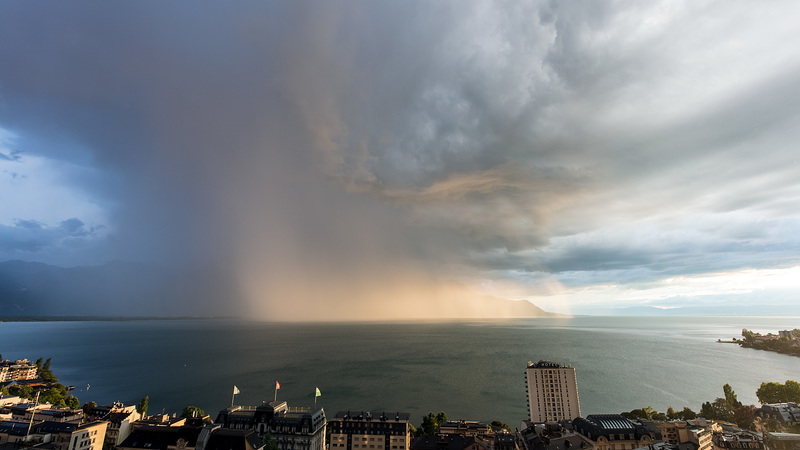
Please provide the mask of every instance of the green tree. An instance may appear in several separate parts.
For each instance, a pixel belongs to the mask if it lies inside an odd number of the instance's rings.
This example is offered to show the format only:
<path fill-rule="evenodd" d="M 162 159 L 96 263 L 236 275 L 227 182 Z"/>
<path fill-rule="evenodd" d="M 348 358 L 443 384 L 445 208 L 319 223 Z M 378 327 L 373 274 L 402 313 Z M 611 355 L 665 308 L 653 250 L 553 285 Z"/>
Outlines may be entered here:
<path fill-rule="evenodd" d="M 629 419 L 640 419 L 638 418 L 650 420 L 654 414 L 659 413 L 651 406 L 647 406 L 646 408 L 634 409 L 627 413 L 622 413 L 621 415 Z"/>
<path fill-rule="evenodd" d="M 784 395 L 787 403 L 788 402 L 800 403 L 800 384 L 796 381 L 791 380 L 787 380 L 784 385 Z"/>
<path fill-rule="evenodd" d="M 71 409 L 75 410 L 80 408 L 80 404 L 78 399 L 75 396 L 71 395 L 65 399 L 65 404 Z"/>
<path fill-rule="evenodd" d="M 424 416 L 420 427 L 422 434 L 427 435 L 432 435 L 436 434 L 437 429 L 440 424 L 447 421 L 447 416 L 445 412 L 441 411 L 441 412 L 435 415 L 432 411 L 426 416 Z"/>
<path fill-rule="evenodd" d="M 80 408 L 84 411 L 84 416 L 88 415 L 88 412 L 92 409 L 96 407 L 98 405 L 93 401 L 91 401 L 86 403 Z"/>
<path fill-rule="evenodd" d="M 45 362 L 43 366 L 41 367 L 45 370 L 50 370 L 51 358 L 48 358 Z"/>
<path fill-rule="evenodd" d="M 756 411 L 756 407 L 753 405 L 742 405 L 734 410 L 734 421 L 740 428 L 754 431 L 755 429 L 754 420 L 755 422 L 754 412 Z"/>
<path fill-rule="evenodd" d="M 668 420 L 666 413 L 656 412 L 651 416 L 652 420 L 655 420 L 664 421 Z"/>
<path fill-rule="evenodd" d="M 423 416 L 420 428 L 424 435 L 434 435 L 436 431 L 437 422 L 436 421 L 436 417 L 433 412 L 429 412 L 427 416 Z"/>
<path fill-rule="evenodd" d="M 726 399 L 722 398 L 718 398 L 711 402 L 707 402 L 703 403 L 699 415 L 708 420 L 712 420 L 725 421 L 729 422 L 733 420 L 733 411 L 729 409 Z"/>
<path fill-rule="evenodd" d="M 43 358 L 41 356 L 35 363 L 37 369 L 41 369 L 42 367 Z"/>
<path fill-rule="evenodd" d="M 264 450 L 279 450 L 279 448 L 277 444 L 269 432 L 264 436 L 263 441 L 265 445 Z"/>
<path fill-rule="evenodd" d="M 54 374 L 49 370 L 41 369 L 40 372 L 40 378 L 44 381 L 48 383 L 56 383 L 58 382 L 58 378 L 54 376 Z"/>
<path fill-rule="evenodd" d="M 724 384 L 723 388 L 725 399 L 729 409 L 733 411 L 742 406 L 742 403 L 738 401 L 737 397 L 731 386 L 728 384 Z"/>
<path fill-rule="evenodd" d="M 511 431 L 511 430 L 510 426 L 498 420 L 495 420 L 491 422 L 491 425 L 495 427 L 507 429 L 507 430 Z"/>
<path fill-rule="evenodd" d="M 190 405 L 183 409 L 180 417 L 184 418 L 201 417 L 205 415 L 205 412 L 201 409 Z"/>
<path fill-rule="evenodd" d="M 49 403 L 58 406 L 66 406 L 65 399 L 65 390 L 63 391 L 57 387 L 58 385 L 49 388 L 40 392 L 39 401 L 41 403 Z"/>
<path fill-rule="evenodd" d="M 670 406 L 669 406 L 666 413 L 668 420 L 674 420 L 678 418 L 678 413 L 676 413 L 674 409 Z"/>
<path fill-rule="evenodd" d="M 136 411 L 144 418 L 146 415 L 149 403 L 149 396 L 145 396 L 145 397 L 141 399 L 137 406 Z"/>
<path fill-rule="evenodd" d="M 764 404 L 775 403 L 780 403 L 784 397 L 783 392 L 783 385 L 776 382 L 762 382 L 759 388 L 757 389 L 756 394 L 760 403 Z"/>
<path fill-rule="evenodd" d="M 686 407 L 679 413 L 679 418 L 683 420 L 692 420 L 696 418 L 697 417 L 697 413 L 696 413 L 688 407 Z"/>

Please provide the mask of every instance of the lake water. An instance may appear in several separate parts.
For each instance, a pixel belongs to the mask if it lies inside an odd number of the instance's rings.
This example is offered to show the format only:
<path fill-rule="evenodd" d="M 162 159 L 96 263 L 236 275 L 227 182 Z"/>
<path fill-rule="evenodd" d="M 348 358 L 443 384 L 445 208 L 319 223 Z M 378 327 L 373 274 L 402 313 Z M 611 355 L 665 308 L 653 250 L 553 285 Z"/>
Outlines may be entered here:
<path fill-rule="evenodd" d="M 800 327 L 800 318 L 686 317 L 580 317 L 528 319 L 508 321 L 330 324 L 274 324 L 232 321 L 0 322 L 0 353 L 5 359 L 52 357 L 52 369 L 62 383 L 74 385 L 81 403 L 92 400 L 100 404 L 116 400 L 132 404 L 149 394 L 151 412 L 179 412 L 185 405 L 196 405 L 212 415 L 230 404 L 233 385 L 241 389 L 235 404 L 256 405 L 273 398 L 276 379 L 282 384 L 277 396 L 292 406 L 313 406 L 315 386 L 323 392 L 318 401 L 330 416 L 340 409 L 411 412 L 414 425 L 429 411 L 444 411 L 452 418 L 489 421 L 499 419 L 514 426 L 526 417 L 524 371 L 527 361 L 545 359 L 568 363 L 576 368 L 582 414 L 615 413 L 651 405 L 660 411 L 687 406 L 698 412 L 701 403 L 723 395 L 722 386 L 729 382 L 743 403 L 756 403 L 755 391 L 762 381 L 800 380 L 800 358 L 715 342 L 719 338 L 730 339 L 746 328 L 765 333 Z"/>

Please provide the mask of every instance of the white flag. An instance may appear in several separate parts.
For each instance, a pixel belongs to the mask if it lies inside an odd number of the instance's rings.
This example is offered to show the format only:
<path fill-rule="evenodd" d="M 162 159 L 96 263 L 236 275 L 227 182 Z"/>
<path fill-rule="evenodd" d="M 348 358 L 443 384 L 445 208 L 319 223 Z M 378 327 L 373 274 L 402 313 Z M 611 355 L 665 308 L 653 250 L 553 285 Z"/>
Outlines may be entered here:
<path fill-rule="evenodd" d="M 235 395 L 240 393 L 240 391 L 234 384 L 233 390 L 233 394 Z"/>

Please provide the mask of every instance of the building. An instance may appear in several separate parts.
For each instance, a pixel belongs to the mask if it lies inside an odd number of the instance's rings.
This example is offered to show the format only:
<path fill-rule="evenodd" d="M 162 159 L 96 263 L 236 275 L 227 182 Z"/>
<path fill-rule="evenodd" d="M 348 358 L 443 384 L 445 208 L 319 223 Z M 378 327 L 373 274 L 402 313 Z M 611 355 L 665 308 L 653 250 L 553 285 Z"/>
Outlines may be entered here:
<path fill-rule="evenodd" d="M 781 338 L 785 338 L 791 341 L 797 340 L 792 331 L 793 330 L 780 330 L 779 333 L 779 337 Z"/>
<path fill-rule="evenodd" d="M 789 402 L 785 403 L 765 404 L 754 412 L 754 416 L 765 420 L 774 419 L 783 424 L 787 424 L 795 422 L 800 422 L 800 406 L 796 403 Z"/>
<path fill-rule="evenodd" d="M 439 434 L 452 435 L 471 436 L 492 437 L 494 433 L 493 432 L 491 426 L 481 422 L 460 420 L 462 421 L 445 421 L 439 425 Z"/>
<path fill-rule="evenodd" d="M 735 432 L 730 432 L 726 431 L 714 433 L 712 439 L 714 450 L 741 449 L 754 449 L 759 450 L 764 448 L 762 437 L 759 433 L 743 430 Z"/>
<path fill-rule="evenodd" d="M 576 376 L 574 368 L 568 365 L 563 365 L 553 362 L 541 360 L 535 363 L 529 362 L 525 371 L 526 393 L 529 414 L 531 422 L 540 423 L 550 421 L 572 420 L 580 416 L 580 409 Z"/>
<path fill-rule="evenodd" d="M 0 422 L 0 445 L 20 443 L 24 442 L 29 433 L 30 422 L 8 420 Z"/>
<path fill-rule="evenodd" d="M 58 422 L 42 422 L 36 425 L 35 431 L 36 435 L 41 436 L 44 442 L 49 442 L 52 450 L 102 450 L 104 438 L 107 426 L 107 422 L 103 421 L 97 421 L 79 425 L 74 423 Z"/>
<path fill-rule="evenodd" d="M 662 438 L 664 442 L 680 446 L 684 444 L 692 444 L 692 449 L 705 450 L 712 450 L 713 443 L 712 440 L 714 430 L 709 426 L 698 421 L 653 421 L 661 433 Z"/>
<path fill-rule="evenodd" d="M 480 438 L 472 436 L 450 435 L 427 435 L 416 438 L 411 445 L 410 450 L 492 450 L 488 442 Z"/>
<path fill-rule="evenodd" d="M 0 383 L 11 381 L 28 380 L 36 379 L 38 374 L 38 370 L 35 364 L 23 359 L 24 360 L 8 361 L 8 360 L 0 362 Z"/>
<path fill-rule="evenodd" d="M 262 450 L 266 444 L 251 430 L 236 430 L 226 429 L 217 424 L 202 424 L 195 422 L 178 426 L 165 426 L 149 425 L 137 428 L 116 448 L 120 450 L 224 450 Z"/>
<path fill-rule="evenodd" d="M 181 417 L 176 417 L 165 414 L 157 414 L 135 421 L 132 425 L 133 429 L 146 426 L 175 427 L 180 427 L 186 425 L 186 419 Z"/>
<path fill-rule="evenodd" d="M 75 423 L 57 422 L 3 421 L 0 425 L 0 445 L 13 444 L 46 448 L 50 450 L 101 450 L 106 426 L 106 422 L 93 422 L 80 425 Z"/>
<path fill-rule="evenodd" d="M 523 421 L 516 435 L 518 446 L 521 450 L 596 450 L 593 442 L 580 434 L 570 430 L 572 426 L 570 422 L 565 422 L 561 424 L 553 422 L 535 424 L 529 421 Z"/>
<path fill-rule="evenodd" d="M 10 406 L 18 404 L 22 402 L 23 400 L 18 396 L 6 395 L 0 394 L 0 407 Z"/>
<path fill-rule="evenodd" d="M 100 420 L 107 421 L 108 425 L 104 439 L 104 448 L 108 450 L 116 446 L 124 441 L 133 429 L 133 423 L 141 418 L 134 405 L 128 405 L 118 402 L 92 407 L 85 410 L 86 420 Z"/>
<path fill-rule="evenodd" d="M 797 450 L 800 446 L 800 434 L 771 432 L 763 432 L 764 446 L 766 450 Z"/>
<path fill-rule="evenodd" d="M 35 422 L 47 422 L 70 423 L 79 424 L 84 421 L 84 413 L 81 409 L 74 410 L 67 407 L 56 407 L 49 404 L 42 404 L 20 403 L 11 407 L 12 420 L 23 421 L 30 421 L 31 417 Z"/>
<path fill-rule="evenodd" d="M 588 439 L 597 450 L 632 450 L 642 447 L 648 447 L 654 443 L 662 441 L 662 436 L 655 423 L 648 421 L 633 422 L 617 414 L 607 414 L 603 415 L 590 415 L 585 418 L 579 417 L 572 421 L 573 429 Z"/>
<path fill-rule="evenodd" d="M 329 421 L 330 427 L 330 450 L 408 450 L 410 446 L 410 414 L 397 412 L 393 413 L 379 412 L 360 412 L 340 411 Z"/>
<path fill-rule="evenodd" d="M 326 418 L 323 408 L 289 408 L 285 401 L 264 402 L 259 407 L 247 406 L 232 406 L 220 411 L 215 422 L 225 428 L 248 430 L 252 430 L 262 439 L 268 432 L 280 450 L 325 450 L 326 430 Z"/>

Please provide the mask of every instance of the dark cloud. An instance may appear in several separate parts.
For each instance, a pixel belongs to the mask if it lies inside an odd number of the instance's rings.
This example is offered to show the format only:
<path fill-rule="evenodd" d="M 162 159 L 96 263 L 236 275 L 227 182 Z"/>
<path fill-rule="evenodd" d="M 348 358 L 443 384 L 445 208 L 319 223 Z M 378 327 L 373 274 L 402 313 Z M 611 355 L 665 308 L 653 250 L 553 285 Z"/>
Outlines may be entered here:
<path fill-rule="evenodd" d="M 35 220 L 15 220 L 13 226 L 0 225 L 0 253 L 7 259 L 29 258 L 44 249 L 48 253 L 55 251 L 69 241 L 76 239 L 86 240 L 91 238 L 95 231 L 94 229 L 87 229 L 82 221 L 76 218 L 72 218 L 62 222 L 56 227 L 49 227 Z"/>
<path fill-rule="evenodd" d="M 800 197 L 794 144 L 798 137 L 797 56 L 786 44 L 798 33 L 784 2 L 762 9 L 759 21 L 751 21 L 749 9 L 726 5 L 633 4 L 552 2 L 399 4 L 287 2 L 190 5 L 186 3 L 85 3 L 74 5 L 3 2 L 0 25 L 0 126 L 15 132 L 14 152 L 2 151 L 0 160 L 27 154 L 91 168 L 92 172 L 63 170 L 65 179 L 110 214 L 106 235 L 77 219 L 28 229 L 22 222 L 2 228 L 2 246 L 36 253 L 63 242 L 98 242 L 97 257 L 214 266 L 246 293 L 241 306 L 281 316 L 278 298 L 296 298 L 299 305 L 333 315 L 337 302 L 369 311 L 390 290 L 411 298 L 453 296 L 454 280 L 541 280 L 542 274 L 578 273 L 587 286 L 606 276 L 627 284 L 666 276 L 756 267 L 782 267 L 796 263 L 795 214 Z"/>

